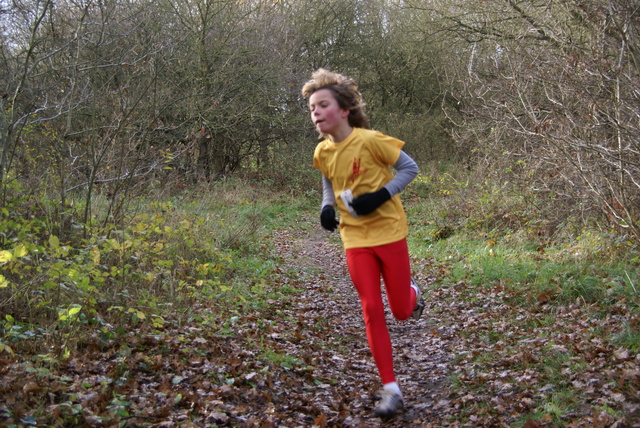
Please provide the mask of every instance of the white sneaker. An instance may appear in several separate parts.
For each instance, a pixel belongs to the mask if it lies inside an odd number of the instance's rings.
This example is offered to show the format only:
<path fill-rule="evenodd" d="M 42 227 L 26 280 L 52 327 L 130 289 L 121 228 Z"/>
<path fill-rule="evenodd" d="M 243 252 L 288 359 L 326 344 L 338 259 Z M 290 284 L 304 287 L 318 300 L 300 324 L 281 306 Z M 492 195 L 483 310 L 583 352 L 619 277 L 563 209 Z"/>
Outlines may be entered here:
<path fill-rule="evenodd" d="M 379 393 L 381 399 L 380 401 L 374 410 L 374 414 L 378 417 L 385 419 L 391 418 L 396 415 L 398 411 L 404 408 L 403 400 L 401 395 L 395 392 L 389 391 L 382 389 Z"/>
<path fill-rule="evenodd" d="M 424 309 L 424 302 L 421 295 L 421 291 L 412 278 L 411 281 L 411 287 L 415 290 L 416 294 L 416 304 L 411 316 L 414 320 L 418 320 L 421 316 Z"/>

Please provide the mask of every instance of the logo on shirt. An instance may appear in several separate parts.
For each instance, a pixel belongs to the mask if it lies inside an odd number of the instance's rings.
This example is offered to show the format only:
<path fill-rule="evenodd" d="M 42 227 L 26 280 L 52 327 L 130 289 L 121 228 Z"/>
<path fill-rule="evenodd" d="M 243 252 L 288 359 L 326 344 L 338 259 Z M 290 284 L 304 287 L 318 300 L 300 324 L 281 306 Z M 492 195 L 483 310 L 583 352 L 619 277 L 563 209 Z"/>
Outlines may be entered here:
<path fill-rule="evenodd" d="M 351 183 L 355 182 L 355 179 L 366 172 L 368 170 L 364 169 L 361 169 L 361 159 L 355 158 L 354 158 L 352 166 Z"/>

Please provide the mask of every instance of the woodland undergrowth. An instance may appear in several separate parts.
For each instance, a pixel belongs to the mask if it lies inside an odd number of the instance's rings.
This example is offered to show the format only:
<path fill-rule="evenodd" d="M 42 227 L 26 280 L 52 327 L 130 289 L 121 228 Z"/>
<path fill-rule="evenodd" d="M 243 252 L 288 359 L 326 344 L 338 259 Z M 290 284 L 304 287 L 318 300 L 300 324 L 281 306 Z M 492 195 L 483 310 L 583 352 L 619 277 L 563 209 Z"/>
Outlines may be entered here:
<path fill-rule="evenodd" d="M 272 249 L 275 233 L 289 227 L 317 227 L 316 223 L 294 225 L 302 212 L 314 219 L 320 197 L 318 189 L 267 194 L 259 184 L 231 180 L 170 196 L 157 196 L 132 200 L 126 218 L 108 226 L 75 222 L 74 214 L 83 208 L 68 206 L 63 229 L 46 200 L 35 196 L 17 199 L 0 210 L 0 357 L 3 363 L 0 373 L 0 423 L 7 425 L 150 425 L 163 416 L 133 418 L 131 396 L 121 388 L 145 384 L 145 379 L 131 379 L 132 370 L 148 374 L 165 363 L 205 366 L 211 353 L 228 354 L 227 374 L 197 381 L 202 389 L 213 383 L 226 395 L 242 370 L 245 384 L 276 367 L 304 369 L 304 362 L 266 344 L 260 331 L 274 331 L 273 321 L 261 315 L 276 302 L 291 301 L 301 291 L 293 285 L 301 267 L 287 264 Z M 602 222 L 552 221 L 543 212 L 552 208 L 531 195 L 512 193 L 492 183 L 473 184 L 445 173 L 419 177 L 403 194 L 411 231 L 409 242 L 416 273 L 435 278 L 426 291 L 440 300 L 431 313 L 453 330 L 469 351 L 457 349 L 449 380 L 450 411 L 441 413 L 449 425 L 480 426 L 510 412 L 509 426 L 570 426 L 587 418 L 607 426 L 639 417 L 640 357 L 640 258 L 637 244 L 621 230 L 607 229 Z M 177 405 L 194 425 L 241 424 L 222 411 L 210 413 L 206 423 L 197 418 L 198 398 L 169 392 L 186 378 L 176 375 L 159 382 L 165 416 Z M 75 372 L 91 371 L 84 395 L 66 393 Z M 235 333 L 249 317 L 254 331 L 240 339 Z M 309 425 L 332 425 L 318 411 Z M 12 372 L 25 374 L 24 382 L 11 386 Z M 79 355 L 92 355 L 96 360 L 81 367 Z M 175 351 L 188 346 L 192 350 L 176 360 Z M 253 389 L 262 401 L 277 400 Z"/>

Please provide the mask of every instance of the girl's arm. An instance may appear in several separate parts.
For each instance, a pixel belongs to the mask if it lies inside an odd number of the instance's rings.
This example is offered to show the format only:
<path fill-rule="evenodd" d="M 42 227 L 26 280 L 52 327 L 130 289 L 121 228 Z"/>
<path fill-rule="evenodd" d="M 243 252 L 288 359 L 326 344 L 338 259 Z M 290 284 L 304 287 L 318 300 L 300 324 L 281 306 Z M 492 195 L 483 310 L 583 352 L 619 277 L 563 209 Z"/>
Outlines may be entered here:
<path fill-rule="evenodd" d="M 414 160 L 402 151 L 394 167 L 398 171 L 393 179 L 379 190 L 374 192 L 362 194 L 351 202 L 351 206 L 358 215 L 366 215 L 371 213 L 388 200 L 394 195 L 398 193 L 406 187 L 418 174 L 418 167 Z"/>
<path fill-rule="evenodd" d="M 323 196 L 320 220 L 322 227 L 327 230 L 333 232 L 338 227 L 339 223 L 336 218 L 335 209 L 336 201 L 333 187 L 330 180 L 323 175 Z"/>
<path fill-rule="evenodd" d="M 321 207 L 324 207 L 328 205 L 332 207 L 336 205 L 335 193 L 331 182 L 328 178 L 323 175 L 322 177 L 323 197 L 322 203 Z"/>
<path fill-rule="evenodd" d="M 411 181 L 413 181 L 418 174 L 419 170 L 415 161 L 402 150 L 398 159 L 394 167 L 397 171 L 395 177 L 388 183 L 384 186 L 388 191 L 391 197 L 403 190 Z"/>

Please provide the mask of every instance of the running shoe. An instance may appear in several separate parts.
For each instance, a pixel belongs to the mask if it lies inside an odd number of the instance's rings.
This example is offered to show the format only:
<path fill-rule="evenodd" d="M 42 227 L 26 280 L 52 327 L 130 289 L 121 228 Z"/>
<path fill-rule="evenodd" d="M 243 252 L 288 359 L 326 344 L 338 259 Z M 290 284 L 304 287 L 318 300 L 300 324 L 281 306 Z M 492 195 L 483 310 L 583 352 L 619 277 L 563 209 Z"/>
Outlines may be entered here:
<path fill-rule="evenodd" d="M 420 288 L 416 284 L 412 277 L 411 282 L 411 287 L 415 290 L 416 294 L 416 304 L 411 316 L 415 320 L 419 320 L 425 307 Z"/>
<path fill-rule="evenodd" d="M 398 411 L 402 410 L 404 407 L 402 396 L 400 394 L 382 389 L 379 393 L 381 399 L 374 410 L 374 414 L 378 417 L 384 419 L 388 419 L 394 417 Z"/>

